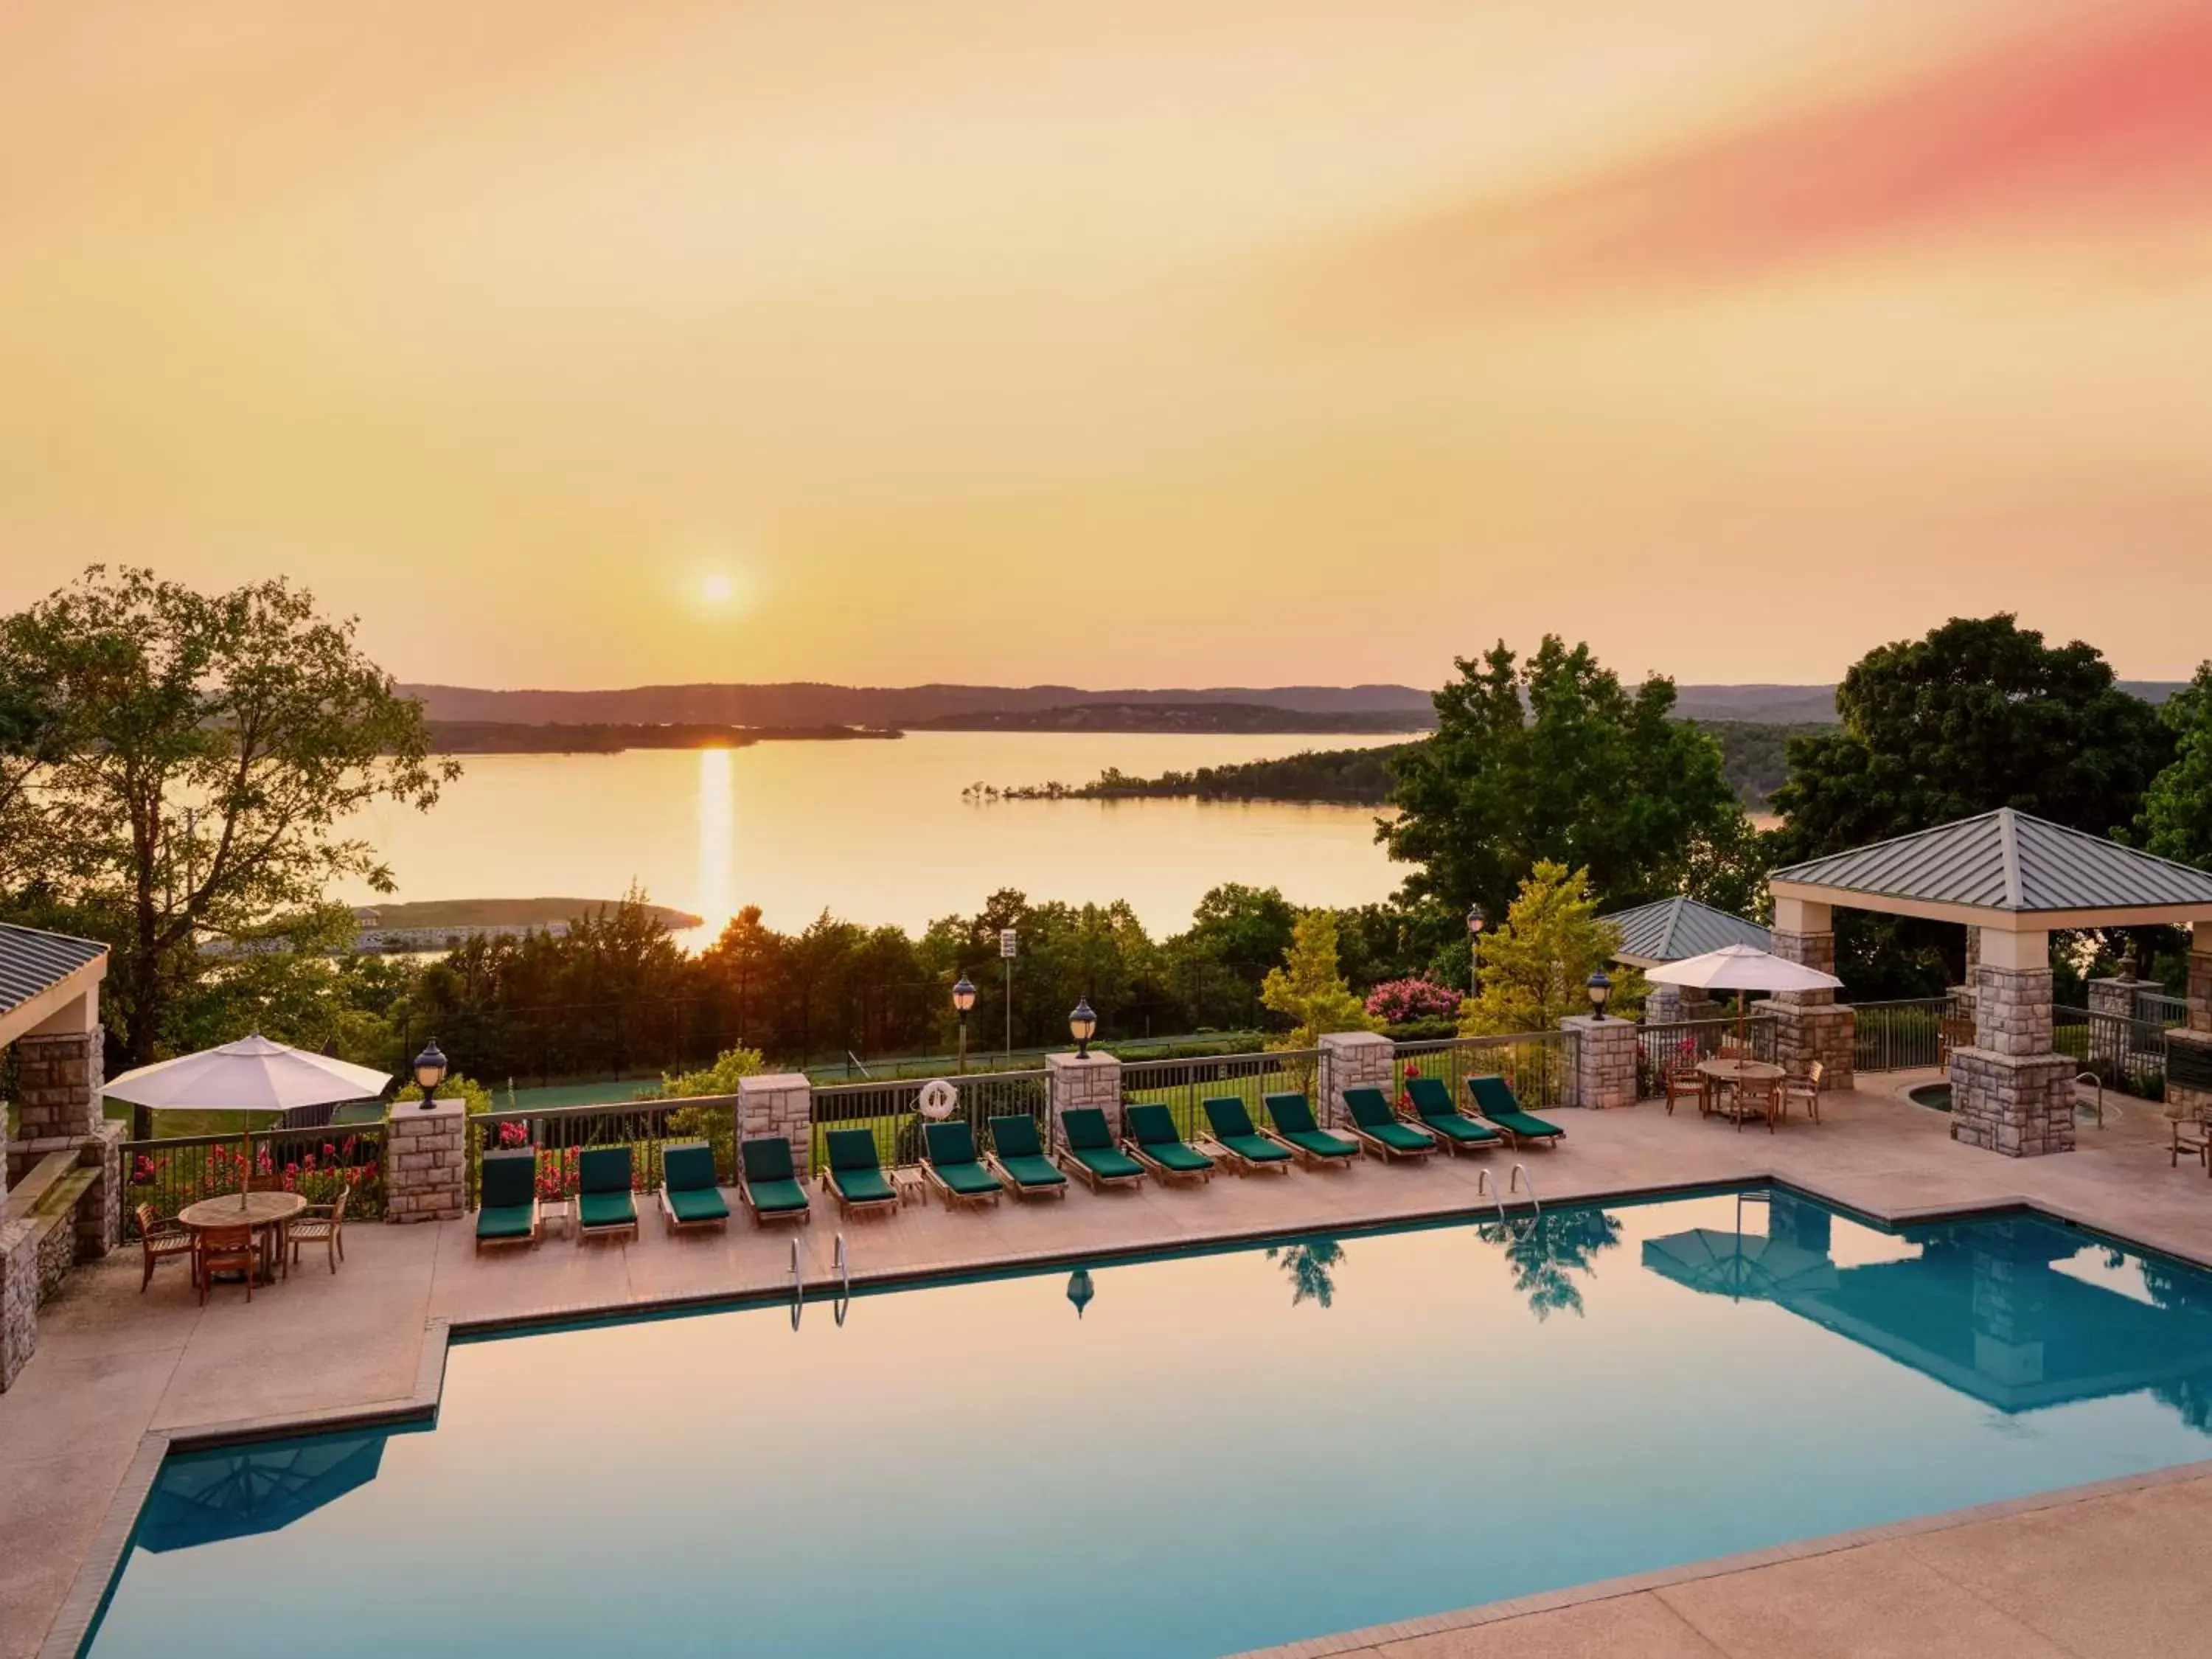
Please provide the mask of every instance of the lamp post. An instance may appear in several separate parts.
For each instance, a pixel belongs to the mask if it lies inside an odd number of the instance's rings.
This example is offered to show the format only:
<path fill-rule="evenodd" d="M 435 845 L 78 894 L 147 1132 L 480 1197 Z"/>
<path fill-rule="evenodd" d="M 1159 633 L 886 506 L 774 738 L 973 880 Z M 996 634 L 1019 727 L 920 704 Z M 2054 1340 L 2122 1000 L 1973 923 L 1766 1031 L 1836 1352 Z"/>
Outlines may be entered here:
<path fill-rule="evenodd" d="M 1480 937 L 1486 922 L 1486 916 L 1479 903 L 1470 905 L 1466 920 L 1470 939 L 1470 996 L 1479 995 L 1479 954 Z"/>
<path fill-rule="evenodd" d="M 968 1016 L 974 1007 L 977 994 L 976 988 L 963 972 L 951 989 L 952 1002 L 957 1016 L 959 1033 L 959 1072 L 964 1073 L 967 1041 L 966 1033 Z"/>
<path fill-rule="evenodd" d="M 1077 1040 L 1077 1058 L 1087 1058 L 1089 1042 L 1097 1030 L 1097 1018 L 1085 998 L 1079 998 L 1077 1006 L 1069 1016 L 1070 1034 Z"/>
<path fill-rule="evenodd" d="M 1086 1305 L 1093 1299 L 1095 1292 L 1091 1275 L 1087 1269 L 1079 1267 L 1072 1273 L 1066 1292 L 1067 1298 L 1075 1308 L 1080 1321 Z"/>
<path fill-rule="evenodd" d="M 1605 1018 L 1605 1007 L 1612 991 L 1612 981 L 1601 968 L 1590 975 L 1586 981 L 1586 992 L 1592 1008 L 1592 1018 L 1601 1021 Z"/>
<path fill-rule="evenodd" d="M 447 1074 L 448 1062 L 433 1036 L 413 1061 L 413 1078 L 422 1091 L 421 1109 L 429 1109 L 434 1103 L 435 1091 Z"/>

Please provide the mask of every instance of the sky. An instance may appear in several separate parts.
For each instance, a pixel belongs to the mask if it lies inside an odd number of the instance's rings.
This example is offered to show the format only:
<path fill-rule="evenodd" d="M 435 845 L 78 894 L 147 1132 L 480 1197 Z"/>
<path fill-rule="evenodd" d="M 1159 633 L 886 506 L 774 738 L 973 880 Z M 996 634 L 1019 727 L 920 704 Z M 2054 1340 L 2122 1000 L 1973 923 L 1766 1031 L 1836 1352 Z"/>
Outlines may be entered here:
<path fill-rule="evenodd" d="M 0 3 L 0 606 L 21 605 L 100 559 L 215 586 L 281 573 L 307 584 L 403 679 L 567 688 L 711 679 L 1144 684 L 1438 682 L 1455 655 L 1563 632 L 1622 671 L 1703 681 L 1827 680 L 1872 645 L 1992 610 L 2100 647 L 2129 677 L 2183 678 L 2212 645 L 2212 9 L 2068 0 L 1437 0 L 754 4 L 732 0 Z"/>

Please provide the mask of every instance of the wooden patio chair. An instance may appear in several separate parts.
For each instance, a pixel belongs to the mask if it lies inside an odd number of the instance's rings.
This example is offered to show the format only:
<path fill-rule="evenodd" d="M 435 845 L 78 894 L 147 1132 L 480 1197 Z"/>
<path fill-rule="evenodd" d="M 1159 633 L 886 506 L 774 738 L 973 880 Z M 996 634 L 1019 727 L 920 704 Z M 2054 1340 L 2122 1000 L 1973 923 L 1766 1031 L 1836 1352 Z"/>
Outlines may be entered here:
<path fill-rule="evenodd" d="M 178 1221 L 158 1219 L 151 1204 L 142 1203 L 133 1211 L 141 1237 L 143 1269 L 141 1289 L 143 1293 L 161 1261 L 174 1258 L 185 1260 L 189 1265 L 196 1249 L 194 1233 Z"/>
<path fill-rule="evenodd" d="M 1666 1109 L 1668 1115 L 1673 1115 L 1677 1099 L 1688 1099 L 1696 1102 L 1701 1115 L 1706 1115 L 1711 1081 L 1691 1063 L 1678 1062 L 1668 1067 L 1664 1080 Z"/>
<path fill-rule="evenodd" d="M 1737 1081 L 1731 1115 L 1739 1133 L 1747 1118 L 1756 1116 L 1764 1118 L 1771 1134 L 1780 1115 L 1782 1097 L 1779 1085 L 1775 1080 L 1747 1079 Z"/>
<path fill-rule="evenodd" d="M 262 1266 L 262 1254 L 251 1225 L 239 1225 L 201 1229 L 198 1233 L 193 1267 L 201 1304 L 205 1305 L 215 1273 L 237 1270 L 243 1274 L 248 1304 L 252 1301 L 255 1280 Z"/>
<path fill-rule="evenodd" d="M 2172 1121 L 2172 1148 L 2170 1167 L 2178 1167 L 2179 1158 L 2185 1152 L 2204 1164 L 2209 1176 L 2212 1176 L 2212 1123 L 2195 1117 L 2176 1117 Z"/>
<path fill-rule="evenodd" d="M 1801 1101 L 1807 1108 L 1811 1121 L 1817 1126 L 1820 1122 L 1820 1096 L 1823 1087 L 1824 1063 L 1816 1059 L 1811 1062 L 1805 1075 L 1787 1075 L 1779 1082 L 1780 1103 L 1785 1109 L 1791 1101 Z"/>
<path fill-rule="evenodd" d="M 1974 1019 L 1961 1018 L 1947 1018 L 1939 1022 L 1939 1066 L 1948 1066 L 1949 1057 L 1954 1048 L 1972 1047 L 1975 1041 L 1976 1027 Z"/>
<path fill-rule="evenodd" d="M 330 1272 L 334 1273 L 337 1264 L 343 1257 L 342 1231 L 344 1213 L 350 1194 L 350 1187 L 341 1189 L 334 1203 L 324 1206 L 312 1205 L 289 1224 L 287 1231 L 291 1248 L 291 1261 L 298 1263 L 301 1246 L 307 1242 L 325 1242 Z"/>

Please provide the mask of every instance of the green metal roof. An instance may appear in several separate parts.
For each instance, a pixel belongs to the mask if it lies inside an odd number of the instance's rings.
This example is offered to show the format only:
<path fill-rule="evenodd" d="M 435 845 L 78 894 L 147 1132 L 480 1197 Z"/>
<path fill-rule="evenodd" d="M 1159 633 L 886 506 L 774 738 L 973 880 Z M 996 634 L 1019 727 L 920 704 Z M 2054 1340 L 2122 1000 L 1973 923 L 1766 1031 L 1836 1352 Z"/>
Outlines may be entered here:
<path fill-rule="evenodd" d="M 1618 930 L 1621 941 L 1616 957 L 1655 963 L 1686 959 L 1738 943 L 1764 951 L 1771 947 L 1770 930 L 1740 916 L 1684 896 L 1675 896 L 1598 918 Z"/>
<path fill-rule="evenodd" d="M 2212 906 L 2212 874 L 2008 808 L 1777 870 L 1771 879 L 1886 897 L 2020 913 Z"/>
<path fill-rule="evenodd" d="M 0 924 L 0 1014 L 16 1009 L 107 953 L 105 944 L 9 924 Z"/>

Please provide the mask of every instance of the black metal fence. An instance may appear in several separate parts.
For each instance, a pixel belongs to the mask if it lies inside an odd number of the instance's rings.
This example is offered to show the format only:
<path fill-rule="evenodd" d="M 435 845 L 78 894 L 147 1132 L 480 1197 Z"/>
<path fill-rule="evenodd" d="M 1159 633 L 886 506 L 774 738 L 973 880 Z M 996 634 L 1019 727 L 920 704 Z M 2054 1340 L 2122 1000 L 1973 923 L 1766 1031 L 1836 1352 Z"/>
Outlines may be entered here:
<path fill-rule="evenodd" d="M 822 1137 L 829 1129 L 867 1128 L 875 1139 L 878 1158 L 887 1165 L 919 1164 L 923 1148 L 920 1095 L 937 1079 L 910 1079 L 817 1087 L 812 1091 L 811 1111 L 817 1168 L 823 1158 Z M 956 1093 L 951 1116 L 969 1123 L 980 1151 L 988 1146 L 986 1127 L 990 1117 L 1029 1115 L 1042 1127 L 1048 1119 L 1047 1072 L 1033 1070 L 974 1073 L 944 1079 Z"/>
<path fill-rule="evenodd" d="M 736 1096 L 718 1096 L 672 1100 L 501 1111 L 470 1115 L 467 1127 L 467 1195 L 471 1208 L 477 1203 L 483 1152 L 528 1148 L 536 1152 L 539 1198 L 545 1200 L 562 1200 L 575 1194 L 580 1152 L 587 1147 L 627 1146 L 631 1150 L 633 1191 L 658 1192 L 662 1181 L 662 1150 L 668 1142 L 706 1141 L 714 1151 L 718 1180 L 726 1184 L 735 1181 Z"/>
<path fill-rule="evenodd" d="M 1561 1103 L 1565 1096 L 1569 1054 L 1565 1031 L 1550 1031 L 1397 1043 L 1394 1062 L 1394 1100 L 1407 1104 L 1407 1079 L 1415 1076 L 1436 1076 L 1445 1079 L 1462 1111 L 1470 1105 L 1462 1080 L 1474 1074 L 1502 1076 L 1524 1108 L 1538 1110 Z"/>
<path fill-rule="evenodd" d="M 2185 998 L 2160 993 L 2137 991 L 2134 996 L 2133 1018 L 2136 1022 L 2154 1024 L 2168 1029 L 2185 1024 L 2188 1012 Z"/>
<path fill-rule="evenodd" d="M 317 1205 L 334 1203 L 341 1192 L 348 1192 L 348 1220 L 380 1221 L 385 1214 L 386 1127 L 380 1122 L 125 1141 L 119 1146 L 123 1181 L 123 1236 L 127 1242 L 138 1238 L 137 1208 L 149 1204 L 157 1219 L 169 1219 L 193 1203 L 242 1191 L 250 1172 Z"/>
<path fill-rule="evenodd" d="M 1671 1068 L 1693 1066 L 1717 1056 L 1741 1038 L 1751 1059 L 1773 1063 L 1777 1050 L 1777 1022 L 1771 1015 L 1748 1016 L 1740 1025 L 1735 1018 L 1644 1024 L 1638 1028 L 1638 1098 L 1652 1099 L 1664 1097 L 1667 1074 Z"/>
<path fill-rule="evenodd" d="M 1267 1124 L 1262 1099 L 1268 1093 L 1293 1092 L 1306 1094 L 1319 1116 L 1322 1104 L 1316 1099 L 1322 1051 L 1315 1048 L 1151 1060 L 1123 1064 L 1120 1082 L 1124 1103 L 1167 1104 L 1179 1131 L 1188 1140 L 1213 1133 L 1202 1107 L 1206 1098 L 1235 1097 L 1243 1102 L 1255 1125 Z"/>
<path fill-rule="evenodd" d="M 1961 1018 L 1961 1009 L 1956 999 L 1946 997 L 1853 1003 L 1856 1022 L 1854 1066 L 1862 1073 L 1936 1066 L 1944 1062 L 1944 1022 Z"/>
<path fill-rule="evenodd" d="M 2106 1086 L 2140 1097 L 2156 1100 L 2164 1098 L 2166 1053 L 2166 1026 L 2159 1021 L 2131 1018 L 2062 1006 L 2053 1010 L 2053 1050 L 2071 1057 L 2085 1070 L 2094 1073 Z"/>

